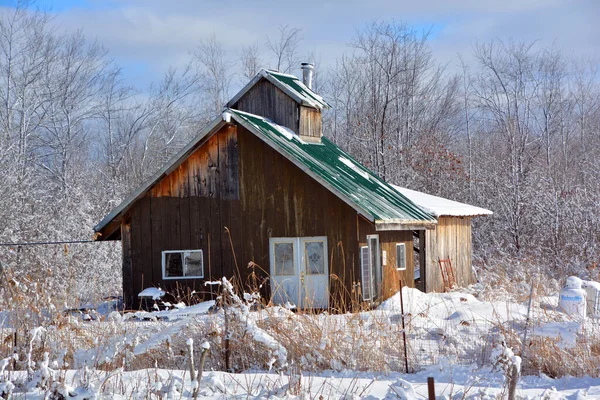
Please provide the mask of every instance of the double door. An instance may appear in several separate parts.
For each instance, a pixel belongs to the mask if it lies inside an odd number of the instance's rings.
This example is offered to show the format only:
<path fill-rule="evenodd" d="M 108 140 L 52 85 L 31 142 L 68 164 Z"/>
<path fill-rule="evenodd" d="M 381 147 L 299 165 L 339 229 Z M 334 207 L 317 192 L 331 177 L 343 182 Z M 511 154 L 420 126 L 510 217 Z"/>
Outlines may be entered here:
<path fill-rule="evenodd" d="M 314 308 L 323 309 L 328 308 L 329 292 L 329 281 L 327 247 L 327 237 L 298 237 L 296 238 L 270 238 L 270 268 L 272 297 L 275 304 L 284 305 L 290 305 L 302 309 Z"/>

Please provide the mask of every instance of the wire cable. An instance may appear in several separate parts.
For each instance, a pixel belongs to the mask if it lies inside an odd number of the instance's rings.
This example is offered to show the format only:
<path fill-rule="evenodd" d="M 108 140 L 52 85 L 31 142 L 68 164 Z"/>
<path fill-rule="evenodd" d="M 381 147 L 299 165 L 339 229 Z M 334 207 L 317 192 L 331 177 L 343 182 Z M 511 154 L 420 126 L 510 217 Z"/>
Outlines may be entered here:
<path fill-rule="evenodd" d="M 96 241 L 92 240 L 71 240 L 69 241 L 57 241 L 37 242 L 33 242 L 11 243 L 0 243 L 0 246 L 25 246 L 42 245 L 46 245 L 69 244 L 92 243 L 96 243 Z"/>

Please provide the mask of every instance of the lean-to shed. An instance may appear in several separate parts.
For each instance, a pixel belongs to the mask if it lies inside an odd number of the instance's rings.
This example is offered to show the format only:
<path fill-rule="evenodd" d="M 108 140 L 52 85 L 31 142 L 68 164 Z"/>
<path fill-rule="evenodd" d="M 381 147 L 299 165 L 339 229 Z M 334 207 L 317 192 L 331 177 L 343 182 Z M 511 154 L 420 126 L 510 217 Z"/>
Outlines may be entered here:
<path fill-rule="evenodd" d="M 456 276 L 456 284 L 461 287 L 466 286 L 475 282 L 472 266 L 472 236 L 471 227 L 473 217 L 484 216 L 494 214 L 490 210 L 462 203 L 393 185 L 398 191 L 409 199 L 415 204 L 435 217 L 438 223 L 433 229 L 421 232 L 422 239 L 426 242 L 420 246 L 424 249 L 424 255 L 418 278 L 421 288 L 427 292 L 440 292 L 446 289 L 442 278 L 439 260 L 450 260 L 453 269 Z"/>

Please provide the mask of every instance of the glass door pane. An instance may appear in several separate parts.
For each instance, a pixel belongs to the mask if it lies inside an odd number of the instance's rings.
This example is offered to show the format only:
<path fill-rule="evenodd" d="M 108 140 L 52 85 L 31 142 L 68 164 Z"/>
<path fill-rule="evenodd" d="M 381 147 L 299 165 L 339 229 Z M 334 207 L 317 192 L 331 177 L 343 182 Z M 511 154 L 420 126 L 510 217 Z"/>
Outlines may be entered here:
<path fill-rule="evenodd" d="M 274 246 L 275 275 L 295 275 L 295 271 L 294 264 L 295 264 L 293 243 L 291 242 L 287 243 L 283 242 L 284 243 L 275 243 Z"/>
<path fill-rule="evenodd" d="M 305 270 L 307 275 L 312 275 L 316 274 L 320 275 L 325 274 L 325 266 L 324 245 L 323 241 L 306 241 L 304 246 L 305 256 Z"/>

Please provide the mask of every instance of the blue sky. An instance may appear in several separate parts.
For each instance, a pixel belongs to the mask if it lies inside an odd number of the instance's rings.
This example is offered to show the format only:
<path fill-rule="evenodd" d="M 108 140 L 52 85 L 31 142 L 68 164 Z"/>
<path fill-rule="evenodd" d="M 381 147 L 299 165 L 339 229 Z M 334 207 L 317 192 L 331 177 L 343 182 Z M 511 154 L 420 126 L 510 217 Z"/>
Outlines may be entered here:
<path fill-rule="evenodd" d="M 257 42 L 263 53 L 267 52 L 264 44 L 266 35 L 274 35 L 278 26 L 285 25 L 301 28 L 304 33 L 300 54 L 315 53 L 322 66 L 332 65 L 336 58 L 345 52 L 357 31 L 374 19 L 394 19 L 405 22 L 417 29 L 432 29 L 431 42 L 434 55 L 450 69 L 457 69 L 459 53 L 468 61 L 474 43 L 494 38 L 537 41 L 542 45 L 554 44 L 573 57 L 600 57 L 600 25 L 596 22 L 600 14 L 600 0 L 464 0 L 460 1 L 440 0 L 347 0 L 343 1 L 325 0 L 283 1 L 257 0 L 40 0 L 31 6 L 45 9 L 56 15 L 54 21 L 59 29 L 70 31 L 81 29 L 87 37 L 95 39 L 109 49 L 109 54 L 123 69 L 125 79 L 132 85 L 144 90 L 150 83 L 159 79 L 170 66 L 183 66 L 189 59 L 189 54 L 201 39 L 215 33 L 225 47 L 230 58 L 236 59 L 242 47 Z M 14 6 L 16 0 L 0 0 L 0 7 L 9 8 Z"/>

